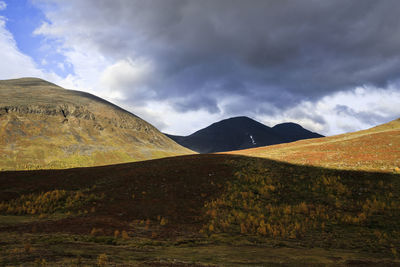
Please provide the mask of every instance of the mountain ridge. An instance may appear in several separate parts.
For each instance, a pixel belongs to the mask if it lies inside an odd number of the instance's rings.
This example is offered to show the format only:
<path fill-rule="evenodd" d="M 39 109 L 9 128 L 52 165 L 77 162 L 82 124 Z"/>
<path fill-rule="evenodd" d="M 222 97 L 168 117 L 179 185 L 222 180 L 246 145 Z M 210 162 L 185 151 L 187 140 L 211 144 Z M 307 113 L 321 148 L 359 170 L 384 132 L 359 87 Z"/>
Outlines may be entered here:
<path fill-rule="evenodd" d="M 209 153 L 229 151 L 283 143 L 298 141 L 296 140 L 322 137 L 322 135 L 308 131 L 298 124 L 292 123 L 285 123 L 276 125 L 272 127 L 267 126 L 257 121 L 245 116 L 239 116 L 226 119 L 214 123 L 187 136 L 178 136 L 165 134 L 179 144 L 192 150 L 202 153 Z"/>
<path fill-rule="evenodd" d="M 194 153 L 192 151 L 180 146 L 158 131 L 155 127 L 133 114 L 103 99 L 88 93 L 74 90 L 68 90 L 43 80 L 34 78 L 24 78 L 0 81 L 0 163 L 0 168 L 7 170 L 28 169 L 81 167 L 104 165 Z"/>

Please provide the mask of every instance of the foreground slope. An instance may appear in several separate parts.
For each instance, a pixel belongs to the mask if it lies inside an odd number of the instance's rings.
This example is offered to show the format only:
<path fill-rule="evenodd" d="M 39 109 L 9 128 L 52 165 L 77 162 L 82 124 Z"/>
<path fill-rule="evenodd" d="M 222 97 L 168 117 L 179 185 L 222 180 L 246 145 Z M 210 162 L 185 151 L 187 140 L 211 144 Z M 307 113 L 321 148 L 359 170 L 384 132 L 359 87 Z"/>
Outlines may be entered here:
<path fill-rule="evenodd" d="M 210 154 L 176 157 L 109 166 L 60 170 L 0 172 L 0 265 L 11 266 L 24 264 L 28 266 L 45 261 L 51 266 L 67 266 L 104 264 L 122 266 L 293 266 L 346 266 L 350 265 L 371 266 L 398 266 L 400 239 L 400 174 L 334 170 L 289 164 L 266 159 L 229 155 Z"/>
<path fill-rule="evenodd" d="M 240 117 L 235 117 L 223 120 L 215 123 L 188 136 L 182 136 L 166 135 L 183 146 L 200 153 L 210 153 L 244 149 L 276 144 L 291 142 L 298 140 L 305 139 L 322 137 L 322 135 L 309 131 L 297 124 L 293 123 L 285 123 L 279 124 L 271 128 L 265 125 L 247 117 L 242 116 Z"/>
<path fill-rule="evenodd" d="M 388 123 L 369 129 L 361 131 L 329 137 L 308 140 L 304 140 L 291 143 L 238 151 L 233 151 L 228 153 L 242 155 L 262 157 L 294 163 L 333 168 L 384 171 L 393 171 L 400 172 L 400 118 Z"/>
<path fill-rule="evenodd" d="M 34 78 L 22 78 L 24 79 L 6 80 L 0 81 L 0 170 L 60 168 L 103 165 L 117 163 L 151 159 L 174 155 L 189 154 L 193 152 L 177 144 L 162 134 L 153 126 L 136 116 L 102 99 L 90 94 L 78 91 L 67 90 L 46 81 Z"/>

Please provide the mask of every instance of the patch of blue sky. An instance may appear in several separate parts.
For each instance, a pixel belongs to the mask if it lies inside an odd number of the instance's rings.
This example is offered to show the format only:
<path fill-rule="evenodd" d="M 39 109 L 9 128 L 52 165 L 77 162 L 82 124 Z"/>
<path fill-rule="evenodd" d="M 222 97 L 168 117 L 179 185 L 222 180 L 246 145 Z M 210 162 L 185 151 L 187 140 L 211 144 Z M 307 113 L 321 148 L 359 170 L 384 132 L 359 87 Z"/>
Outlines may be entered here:
<path fill-rule="evenodd" d="M 60 46 L 57 40 L 46 38 L 44 36 L 34 34 L 34 31 L 41 26 L 43 22 L 51 23 L 46 18 L 43 12 L 32 3 L 31 0 L 3 0 L 6 4 L 6 8 L 0 11 L 0 16 L 6 17 L 6 28 L 13 36 L 19 50 L 33 59 L 38 68 L 42 69 L 48 72 L 53 72 L 62 77 L 65 77 L 69 74 L 74 74 L 73 67 L 59 51 Z"/>

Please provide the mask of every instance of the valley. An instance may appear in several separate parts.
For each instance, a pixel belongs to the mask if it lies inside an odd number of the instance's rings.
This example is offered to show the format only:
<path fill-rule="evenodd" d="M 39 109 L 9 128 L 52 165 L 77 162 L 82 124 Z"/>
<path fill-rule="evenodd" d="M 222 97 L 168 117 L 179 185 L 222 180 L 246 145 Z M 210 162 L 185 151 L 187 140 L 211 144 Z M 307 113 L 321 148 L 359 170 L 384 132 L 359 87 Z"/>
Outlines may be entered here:
<path fill-rule="evenodd" d="M 337 170 L 288 164 L 271 160 L 231 155 L 215 155 L 209 154 L 174 157 L 148 161 L 99 167 L 54 170 L 2 172 L 0 176 L 0 232 L 2 249 L 0 255 L 2 265 L 31 264 L 43 262 L 53 265 L 88 265 L 101 264 L 102 260 L 108 265 L 151 266 L 228 266 L 298 264 L 304 266 L 319 264 L 335 266 L 348 264 L 394 266 L 398 264 L 397 255 L 400 242 L 400 231 L 398 223 L 400 214 L 400 174 Z"/>
<path fill-rule="evenodd" d="M 236 0 L 68 0 L 0 0 L 0 267 L 93 267 L 297 267 L 394 267 L 400 265 L 400 1 Z"/>
<path fill-rule="evenodd" d="M 187 137 L 171 136 L 172 140 L 137 116 L 93 95 L 77 91 L 67 90 L 40 79 L 26 78 L 0 82 L 0 266 L 250 266 L 322 265 L 327 266 L 399 266 L 400 228 L 400 121 L 396 120 L 367 130 L 328 137 L 311 132 L 294 123 L 285 123 L 270 127 L 246 117 L 236 117 L 218 122 Z"/>

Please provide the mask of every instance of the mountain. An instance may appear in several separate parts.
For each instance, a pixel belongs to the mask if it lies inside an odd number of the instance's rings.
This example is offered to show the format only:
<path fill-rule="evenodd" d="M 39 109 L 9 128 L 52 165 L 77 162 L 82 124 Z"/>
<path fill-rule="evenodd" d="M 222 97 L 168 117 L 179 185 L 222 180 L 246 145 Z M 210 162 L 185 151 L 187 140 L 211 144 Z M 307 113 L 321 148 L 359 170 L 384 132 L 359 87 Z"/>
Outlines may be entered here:
<path fill-rule="evenodd" d="M 21 78 L 23 79 L 5 80 L 0 81 L 0 170 L 36 169 L 53 168 L 64 168 L 101 165 L 150 159 L 176 155 L 189 154 L 193 152 L 177 144 L 158 131 L 155 127 L 131 113 L 105 100 L 88 93 L 64 89 L 56 85 L 40 79 L 32 78 Z"/>
<path fill-rule="evenodd" d="M 275 125 L 272 129 L 279 134 L 287 139 L 291 142 L 304 139 L 317 138 L 324 137 L 324 136 L 317 133 L 312 132 L 295 123 L 287 122 L 289 123 L 283 123 Z"/>
<path fill-rule="evenodd" d="M 202 153 L 210 153 L 236 150 L 276 144 L 296 141 L 302 139 L 317 138 L 323 136 L 307 130 L 295 123 L 285 123 L 279 124 L 271 128 L 254 120 L 243 116 L 226 119 L 213 124 L 188 136 L 184 136 L 166 135 L 179 144 L 192 150 Z"/>
<path fill-rule="evenodd" d="M 400 172 L 400 118 L 393 121 L 365 130 L 333 136 L 308 140 L 303 140 L 286 144 L 282 144 L 265 147 L 260 147 L 230 152 L 228 153 L 250 156 L 263 157 L 296 164 L 309 165 L 340 169 L 379 171 Z"/>

